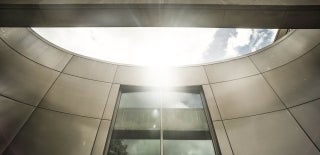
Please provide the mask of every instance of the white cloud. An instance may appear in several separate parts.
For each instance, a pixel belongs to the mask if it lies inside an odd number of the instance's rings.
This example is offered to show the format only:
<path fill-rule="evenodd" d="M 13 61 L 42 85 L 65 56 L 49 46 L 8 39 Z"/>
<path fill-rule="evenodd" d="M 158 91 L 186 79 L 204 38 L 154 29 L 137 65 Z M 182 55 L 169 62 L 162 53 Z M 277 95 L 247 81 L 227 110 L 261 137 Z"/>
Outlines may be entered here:
<path fill-rule="evenodd" d="M 240 54 L 238 50 L 236 48 L 240 46 L 248 45 L 250 42 L 250 36 L 251 36 L 253 32 L 252 29 L 236 29 L 237 33 L 236 36 L 233 36 L 229 38 L 227 48 L 225 50 L 226 52 L 224 57 L 227 58 L 235 57 L 239 55 Z"/>

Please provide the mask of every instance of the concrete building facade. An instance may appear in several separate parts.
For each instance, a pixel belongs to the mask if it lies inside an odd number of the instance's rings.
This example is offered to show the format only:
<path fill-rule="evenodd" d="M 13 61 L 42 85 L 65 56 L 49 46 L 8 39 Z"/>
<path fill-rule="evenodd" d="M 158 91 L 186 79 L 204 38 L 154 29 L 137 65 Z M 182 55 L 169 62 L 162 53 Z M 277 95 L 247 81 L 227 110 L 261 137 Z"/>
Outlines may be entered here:
<path fill-rule="evenodd" d="M 119 92 L 123 86 L 147 87 L 155 86 L 153 81 L 146 79 L 145 74 L 151 70 L 143 67 L 117 64 L 99 61 L 70 53 L 44 40 L 28 28 L 0 28 L 0 154 L 11 155 L 21 154 L 28 155 L 99 155 L 103 154 Z M 292 31 L 269 46 L 255 53 L 234 59 L 216 63 L 172 68 L 172 75 L 173 79 L 168 86 L 173 87 L 182 87 L 199 86 L 203 91 L 222 155 L 320 155 L 320 148 L 320 30 L 315 29 L 298 29 Z M 320 23 L 315 21 L 314 28 Z"/>

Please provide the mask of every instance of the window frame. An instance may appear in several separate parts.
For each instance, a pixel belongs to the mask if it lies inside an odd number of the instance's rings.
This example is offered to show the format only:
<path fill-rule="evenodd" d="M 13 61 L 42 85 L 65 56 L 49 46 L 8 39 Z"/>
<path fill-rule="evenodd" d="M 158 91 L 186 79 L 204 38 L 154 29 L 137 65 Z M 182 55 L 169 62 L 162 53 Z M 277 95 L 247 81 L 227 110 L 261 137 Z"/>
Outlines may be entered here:
<path fill-rule="evenodd" d="M 114 107 L 114 109 L 111 121 L 109 128 L 107 137 L 103 152 L 103 155 L 107 155 L 110 146 L 111 140 L 115 125 L 116 121 L 116 117 L 118 112 L 122 93 L 131 92 L 137 92 L 152 91 L 159 90 L 163 91 L 164 90 L 171 91 L 190 92 L 195 93 L 199 93 L 203 107 L 204 112 L 208 126 L 211 137 L 211 139 L 215 153 L 215 155 L 222 155 L 217 137 L 213 123 L 213 120 L 211 116 L 205 96 L 204 91 L 202 86 L 189 86 L 183 87 L 165 88 L 151 87 L 135 86 L 131 86 L 121 85 L 118 92 L 116 103 Z M 160 149 L 161 155 L 163 155 L 163 141 L 160 140 Z M 160 135 L 163 136 L 161 132 Z"/>

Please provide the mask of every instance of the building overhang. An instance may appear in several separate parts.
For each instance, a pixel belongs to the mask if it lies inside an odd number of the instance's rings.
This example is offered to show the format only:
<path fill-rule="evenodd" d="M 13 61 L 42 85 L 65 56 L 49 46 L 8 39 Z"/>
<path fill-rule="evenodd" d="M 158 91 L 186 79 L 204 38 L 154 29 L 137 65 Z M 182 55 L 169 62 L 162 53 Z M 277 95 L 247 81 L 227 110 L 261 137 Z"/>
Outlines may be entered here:
<path fill-rule="evenodd" d="M 119 0 L 115 1 L 109 0 L 99 1 L 95 0 L 91 1 L 84 0 L 70 1 L 46 0 L 41 2 L 34 0 L 2 0 L 0 3 L 0 26 L 3 27 L 96 27 L 212 27 L 235 28 L 239 27 L 246 28 L 305 28 L 320 28 L 320 1 L 295 1 L 287 1 L 282 0 L 282 2 L 266 0 L 252 1 L 240 1 L 236 2 L 221 0 L 202 1 L 192 0 L 185 1 L 179 0 L 141 0 L 137 1 Z"/>

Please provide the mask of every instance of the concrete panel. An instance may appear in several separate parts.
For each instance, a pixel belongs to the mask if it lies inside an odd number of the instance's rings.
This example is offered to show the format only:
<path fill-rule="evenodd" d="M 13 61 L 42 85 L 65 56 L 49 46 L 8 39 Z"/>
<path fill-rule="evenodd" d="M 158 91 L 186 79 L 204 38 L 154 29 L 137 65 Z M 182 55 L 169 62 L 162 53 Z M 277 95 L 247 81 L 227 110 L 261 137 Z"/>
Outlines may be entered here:
<path fill-rule="evenodd" d="M 170 3 L 177 4 L 222 4 L 222 1 L 220 0 L 161 0 L 163 1 L 155 0 L 133 0 L 135 1 L 129 0 L 116 0 L 118 1 L 112 0 L 73 0 L 65 1 L 61 2 L 60 0 L 42 0 L 41 3 L 44 4 L 161 4 L 165 3 L 172 4 Z M 39 1 L 37 0 L 4 0 L 0 2 L 0 4 L 39 4 Z"/>
<path fill-rule="evenodd" d="M 0 154 L 2 154 L 4 150 L 9 144 L 10 143 L 21 128 L 27 119 L 28 119 L 32 112 L 34 108 L 31 106 L 25 105 L 1 96 L 0 97 L 0 147 Z"/>
<path fill-rule="evenodd" d="M 61 74 L 60 76 L 52 87 L 39 106 L 42 107 L 47 108 L 58 111 L 86 116 L 98 118 L 102 117 L 103 109 L 106 103 L 111 84 L 84 79 L 64 74 Z"/>
<path fill-rule="evenodd" d="M 222 155 L 233 155 L 230 145 L 228 141 L 228 140 L 225 130 L 221 121 L 217 121 L 213 122 L 213 123 L 217 137 L 219 144 L 219 145 Z"/>
<path fill-rule="evenodd" d="M 55 71 L 49 69 L 33 62 L 25 58 L 12 50 L 3 43 L 5 42 L 0 41 L 0 74 L 1 72 L 0 79 L 0 93 L 6 96 L 11 97 L 20 101 L 28 103 L 28 104 L 37 105 L 45 94 L 51 85 L 57 77 L 59 73 Z"/>
<path fill-rule="evenodd" d="M 146 73 L 149 71 L 147 71 L 148 69 L 140 67 L 122 66 L 118 66 L 114 81 L 116 83 L 136 85 L 145 85 L 149 83 L 146 83 L 147 76 L 152 76 L 152 69 L 149 69 L 150 73 Z M 151 79 L 151 77 L 149 81 L 153 80 Z M 159 74 L 161 74 L 160 72 Z M 155 80 L 157 80 L 156 78 Z"/>
<path fill-rule="evenodd" d="M 251 56 L 250 57 L 256 65 L 261 72 L 264 72 L 285 64 L 297 58 L 310 50 L 316 46 L 320 41 L 320 30 L 316 29 L 310 30 L 311 29 L 307 30 L 300 29 L 302 30 L 296 30 L 288 37 L 278 44 L 264 51 Z"/>
<path fill-rule="evenodd" d="M 254 0 L 221 0 L 225 3 L 224 4 L 245 5 L 259 5 L 257 6 L 264 5 L 290 5 L 288 6 L 297 5 L 319 5 L 320 3 L 320 1 L 318 0 L 307 0 L 303 1 L 297 0 L 258 0 L 260 1 Z"/>
<path fill-rule="evenodd" d="M 264 75 L 274 89 L 287 106 L 292 107 L 290 106 L 298 105 L 305 102 L 316 99 L 320 97 L 320 68 L 319 70 L 320 62 L 320 46 L 318 46 L 310 52 L 302 57 L 286 65 L 271 71 L 264 73 Z"/>
<path fill-rule="evenodd" d="M 290 109 L 291 113 L 292 113 L 299 123 L 304 129 L 311 138 L 316 144 L 320 149 L 320 146 L 320 104 L 320 100 L 316 100 L 316 101 L 295 107 Z"/>
<path fill-rule="evenodd" d="M 236 155 L 292 155 L 319 155 L 320 153 L 304 133 L 287 111 L 281 111 L 257 116 L 224 121 L 225 125 L 233 150 Z"/>
<path fill-rule="evenodd" d="M 163 1 L 155 0 L 134 0 L 136 1 L 128 0 L 116 0 L 118 1 L 110 0 L 70 0 L 66 2 L 62 2 L 58 0 L 42 0 L 40 4 L 218 4 L 239 5 L 320 5 L 320 1 L 318 0 L 307 0 L 303 1 L 297 0 L 258 0 L 260 1 L 252 0 L 161 0 Z M 39 0 L 1 0 L 0 4 L 39 4 Z"/>
<path fill-rule="evenodd" d="M 252 62 L 246 57 L 247 58 L 238 59 L 230 61 L 224 62 L 206 66 L 205 67 L 210 83 L 214 83 L 218 82 L 227 81 L 244 77 L 260 73 L 258 71 Z"/>
<path fill-rule="evenodd" d="M 242 1 L 236 0 L 220 0 L 223 1 L 224 4 L 228 4 L 243 5 L 254 4 L 254 1 L 256 0 L 240 0 Z"/>
<path fill-rule="evenodd" d="M 157 13 L 158 14 L 151 14 L 146 12 L 149 16 L 145 18 L 148 19 L 152 19 L 150 20 L 146 20 L 142 18 L 140 18 L 142 22 L 139 23 L 142 25 L 166 26 L 179 27 L 184 27 L 189 24 L 189 27 L 208 27 L 208 25 L 215 25 L 218 27 L 220 27 L 216 24 L 222 24 L 225 20 L 224 16 L 225 14 L 225 10 L 217 8 L 215 9 L 210 8 L 210 6 L 202 8 L 202 9 L 185 6 L 184 8 L 180 9 L 173 7 L 170 9 L 166 9 Z M 152 16 L 160 16 L 157 18 L 152 18 Z M 143 12 L 142 14 L 140 13 L 141 15 L 139 16 L 143 16 Z"/>
<path fill-rule="evenodd" d="M 254 1 L 250 0 L 246 0 L 243 2 L 241 1 L 243 0 L 222 0 L 228 2 L 233 2 L 234 4 L 248 2 L 247 3 L 248 6 L 248 4 L 253 5 L 259 5 L 257 6 L 264 5 L 281 5 L 284 4 L 279 1 L 281 0 L 258 0 L 260 1 L 252 0 Z M 245 5 L 246 5 L 246 4 L 242 4 Z"/>
<path fill-rule="evenodd" d="M 196 85 L 209 84 L 203 67 L 200 66 L 196 67 L 190 67 L 168 68 L 161 68 L 157 67 L 151 68 L 153 67 L 147 68 L 142 67 L 124 66 L 118 66 L 117 71 L 114 82 L 124 84 L 130 85 L 153 86 L 181 86 Z"/>
<path fill-rule="evenodd" d="M 204 93 L 205 97 L 211 117 L 213 121 L 220 120 L 221 120 L 220 114 L 216 103 L 211 89 L 210 85 L 204 85 L 202 86 Z"/>
<path fill-rule="evenodd" d="M 306 0 L 302 2 L 298 0 L 261 0 L 257 1 L 253 0 L 161 0 L 163 1 L 155 0 L 134 0 L 136 1 L 128 0 L 116 0 L 118 1 L 112 0 L 73 0 L 65 1 L 61 2 L 60 0 L 43 0 L 40 2 L 37 0 L 1 0 L 0 4 L 40 4 L 38 3 L 45 4 L 225 4 L 236 5 L 257 4 L 255 5 L 262 4 L 270 4 L 268 3 L 274 4 L 281 5 L 279 4 L 296 5 L 319 5 L 320 1 L 318 0 Z"/>
<path fill-rule="evenodd" d="M 282 22 L 285 14 L 285 12 L 283 8 L 278 8 L 268 9 L 260 8 L 260 10 L 251 10 L 243 9 L 236 7 L 232 9 L 230 9 L 225 11 L 225 16 L 224 16 L 226 20 L 224 22 L 225 25 L 234 25 L 235 28 L 239 27 L 244 28 L 256 27 L 257 28 L 266 27 L 267 24 L 269 28 L 278 28 L 282 26 Z"/>
<path fill-rule="evenodd" d="M 147 1 L 143 0 L 135 1 L 126 0 L 122 1 L 106 0 L 101 1 L 99 0 L 90 1 L 84 0 L 77 1 L 73 0 L 69 2 L 56 0 L 46 0 L 41 2 L 34 0 L 25 1 L 19 0 L 2 0 L 0 3 L 2 9 L 0 11 L 0 26 L 29 27 L 44 26 L 48 27 L 61 26 L 73 27 L 76 26 L 88 26 L 99 27 L 103 26 L 116 27 L 124 27 L 141 26 L 145 27 L 160 26 L 173 27 L 177 26 L 186 27 L 228 27 L 233 28 L 237 27 L 258 28 L 320 28 L 320 23 L 313 20 L 319 18 L 319 0 L 302 2 L 279 1 L 275 0 L 261 0 L 257 1 L 249 0 L 190 0 L 186 1 L 182 0 Z M 285 12 L 291 12 L 298 15 L 295 20 L 286 19 Z M 308 19 L 309 16 L 312 12 L 312 18 Z"/>
<path fill-rule="evenodd" d="M 256 76 L 250 77 L 238 80 L 220 83 L 212 85 L 213 91 L 216 98 L 217 103 L 221 113 L 222 119 L 228 119 L 246 116 L 258 114 L 272 111 L 277 110 L 285 108 L 276 95 L 265 81 L 261 74 Z"/>
<path fill-rule="evenodd" d="M 277 33 L 274 41 L 276 41 L 280 39 L 290 32 L 291 31 L 293 30 L 289 29 L 278 29 L 278 32 Z"/>
<path fill-rule="evenodd" d="M 314 16 L 314 14 L 320 14 L 319 9 L 315 8 L 311 8 L 304 11 L 287 11 L 285 17 L 284 25 L 291 23 L 295 21 L 297 24 L 295 24 L 299 27 L 309 28 L 313 28 L 312 25 L 317 24 L 319 20 L 320 22 L 320 17 L 318 16 Z M 299 4 L 305 3 L 305 1 L 294 0 L 294 1 L 298 1 L 301 3 Z M 296 19 L 302 19 L 297 22 Z M 309 17 L 307 18 L 300 18 L 302 17 Z"/>
<path fill-rule="evenodd" d="M 96 61 L 75 56 L 71 59 L 71 60 L 66 67 L 63 72 L 66 73 L 73 75 L 90 79 L 108 82 L 112 82 L 113 80 L 114 75 L 116 71 L 116 65 L 114 65 L 106 63 Z"/>
<path fill-rule="evenodd" d="M 113 113 L 115 108 L 115 104 L 116 105 L 119 92 L 120 86 L 119 84 L 113 84 L 111 88 L 107 103 L 105 109 L 104 113 L 103 118 L 104 119 L 112 120 Z"/>
<path fill-rule="evenodd" d="M 95 136 L 97 132 L 99 123 L 99 119 L 93 119 L 76 116 L 40 109 L 36 109 L 30 119 L 24 127 L 14 140 L 12 144 L 9 148 L 4 154 L 7 155 L 15 155 L 19 154 L 28 155 L 89 155 L 94 142 Z"/>
<path fill-rule="evenodd" d="M 320 3 L 320 1 L 318 0 L 306 0 L 302 1 L 300 0 L 257 0 L 259 1 L 255 0 L 220 0 L 224 2 L 224 4 L 244 5 L 290 5 L 319 5 Z"/>
<path fill-rule="evenodd" d="M 318 0 L 306 0 L 302 1 L 298 0 L 280 0 L 281 5 L 282 4 L 289 5 L 320 5 L 320 1 Z"/>
<path fill-rule="evenodd" d="M 102 120 L 102 123 L 101 121 L 100 127 L 97 134 L 96 138 L 91 155 L 103 155 L 104 147 L 105 147 L 108 134 L 110 125 L 110 121 L 106 120 Z"/>
<path fill-rule="evenodd" d="M 54 69 L 58 71 L 62 71 L 62 70 L 70 59 L 72 58 L 71 54 L 69 54 L 63 51 L 61 51 L 51 46 L 47 43 L 43 41 L 38 38 L 26 28 L 3 28 L 1 29 L 5 32 L 2 34 L 2 38 L 12 47 L 17 51 L 23 55 L 34 61 L 43 65 L 50 68 Z"/>

